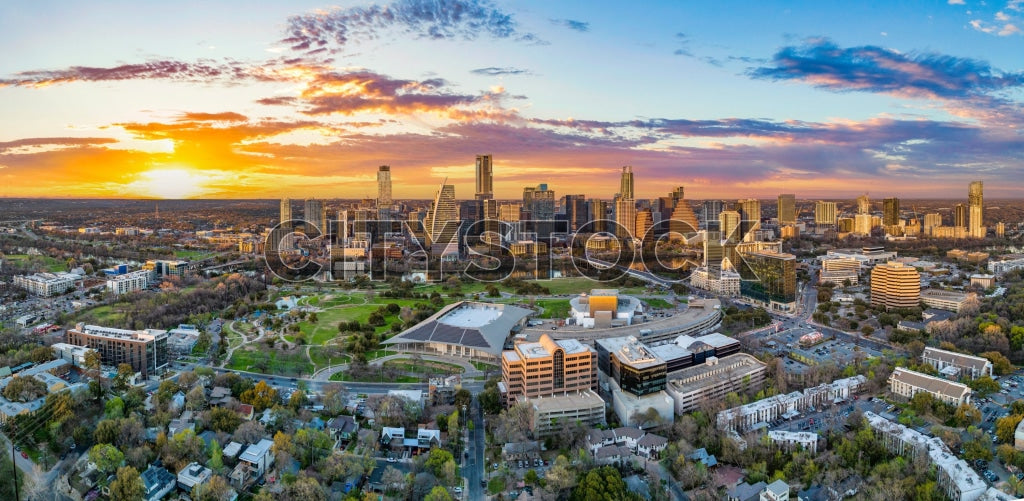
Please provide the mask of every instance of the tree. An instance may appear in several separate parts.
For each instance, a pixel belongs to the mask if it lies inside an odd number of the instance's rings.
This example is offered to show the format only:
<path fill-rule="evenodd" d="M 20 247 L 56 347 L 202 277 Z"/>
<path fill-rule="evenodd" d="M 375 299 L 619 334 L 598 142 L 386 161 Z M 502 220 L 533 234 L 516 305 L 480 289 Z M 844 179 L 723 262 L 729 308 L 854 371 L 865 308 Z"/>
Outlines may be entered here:
<path fill-rule="evenodd" d="M 126 390 L 130 387 L 130 381 L 135 372 L 131 365 L 126 363 L 120 363 L 117 368 L 117 373 L 114 379 L 113 384 L 114 389 L 119 392 L 122 392 Z"/>
<path fill-rule="evenodd" d="M 980 353 L 980 356 L 985 358 L 992 362 L 994 371 L 998 375 L 1005 375 L 1013 372 L 1014 368 L 1007 357 L 997 351 L 991 351 Z"/>
<path fill-rule="evenodd" d="M 97 444 L 90 449 L 88 453 L 89 461 L 96 465 L 99 471 L 106 473 L 112 472 L 124 462 L 124 455 L 115 447 L 109 444 Z"/>
<path fill-rule="evenodd" d="M 145 486 L 138 471 L 134 468 L 130 466 L 127 466 L 118 468 L 115 480 L 110 485 L 110 497 L 111 501 L 138 501 L 142 500 L 145 493 Z"/>
<path fill-rule="evenodd" d="M 1018 425 L 1024 416 L 1024 415 L 1015 414 L 1004 417 L 997 418 L 995 422 L 995 434 L 998 440 L 1003 443 L 1012 443 L 1014 439 L 1014 433 Z"/>
<path fill-rule="evenodd" d="M 261 412 L 265 409 L 270 407 L 277 401 L 278 397 L 277 390 L 271 387 L 262 379 L 252 388 L 241 393 L 239 398 L 242 402 L 253 406 L 256 413 Z"/>
<path fill-rule="evenodd" d="M 109 419 L 118 419 L 124 417 L 124 401 L 119 397 L 113 397 L 106 402 L 105 407 L 105 417 Z"/>
<path fill-rule="evenodd" d="M 293 438 L 295 454 L 301 461 L 303 466 L 307 467 L 315 463 L 326 456 L 331 452 L 333 443 L 328 434 L 322 431 L 308 428 L 302 428 L 296 432 Z"/>
<path fill-rule="evenodd" d="M 444 479 L 444 465 L 450 461 L 454 463 L 453 455 L 447 450 L 439 448 L 435 448 L 430 451 L 427 459 L 424 464 L 424 468 L 431 473 L 438 479 Z"/>
<path fill-rule="evenodd" d="M 446 488 L 442 486 L 438 485 L 439 486 L 434 486 L 424 499 L 426 501 L 452 501 L 452 499 Z"/>
<path fill-rule="evenodd" d="M 326 501 L 326 494 L 316 479 L 308 476 L 304 474 L 300 474 L 298 478 L 291 484 L 286 486 L 278 499 L 281 501 Z"/>
<path fill-rule="evenodd" d="M 958 426 L 965 428 L 979 423 L 982 417 L 981 412 L 977 408 L 965 403 L 958 405 L 954 415 L 954 418 Z"/>
<path fill-rule="evenodd" d="M 472 399 L 472 395 L 468 390 L 464 388 L 460 388 L 455 394 L 454 401 L 454 405 L 457 410 L 468 409 L 471 403 Z"/>
<path fill-rule="evenodd" d="M 404 473 L 391 466 L 387 466 L 383 473 L 381 480 L 386 493 L 397 493 L 406 491 L 407 478 Z"/>
<path fill-rule="evenodd" d="M 242 421 L 241 416 L 234 411 L 223 407 L 215 407 L 209 411 L 209 426 L 212 430 L 228 433 L 233 433 Z"/>
<path fill-rule="evenodd" d="M 186 395 L 186 407 L 191 410 L 195 410 L 203 407 L 206 403 L 206 397 L 202 386 L 194 386 Z"/>
<path fill-rule="evenodd" d="M 575 482 L 576 477 L 572 470 L 569 460 L 563 455 L 558 455 L 551 467 L 546 474 L 547 486 L 553 493 L 558 493 L 573 486 Z"/>
<path fill-rule="evenodd" d="M 208 450 L 210 458 L 208 465 L 214 472 L 219 472 L 223 467 L 223 453 L 218 441 L 215 439 L 210 442 Z"/>
<path fill-rule="evenodd" d="M 301 390 L 298 390 L 293 392 L 289 399 L 288 405 L 292 410 L 297 411 L 308 403 L 308 398 L 305 392 Z"/>
<path fill-rule="evenodd" d="M 999 392 L 1000 388 L 999 384 L 990 377 L 986 375 L 987 376 L 982 376 L 967 382 L 968 386 L 979 395 L 978 397 L 984 397 L 991 393 Z"/>
<path fill-rule="evenodd" d="M 637 500 L 642 499 L 635 493 L 628 490 L 618 471 L 609 465 L 589 471 L 585 474 L 579 484 L 574 488 L 570 497 L 570 501 L 616 501 Z"/>
<path fill-rule="evenodd" d="M 194 485 L 191 497 L 194 501 L 227 501 L 233 493 L 232 489 L 225 478 L 219 475 L 214 475 L 205 483 Z"/>
<path fill-rule="evenodd" d="M 13 376 L 9 381 L 6 387 L 3 388 L 2 393 L 7 399 L 16 402 L 28 402 L 39 398 L 47 394 L 47 389 L 46 384 L 33 377 L 26 376 L 26 377 Z"/>

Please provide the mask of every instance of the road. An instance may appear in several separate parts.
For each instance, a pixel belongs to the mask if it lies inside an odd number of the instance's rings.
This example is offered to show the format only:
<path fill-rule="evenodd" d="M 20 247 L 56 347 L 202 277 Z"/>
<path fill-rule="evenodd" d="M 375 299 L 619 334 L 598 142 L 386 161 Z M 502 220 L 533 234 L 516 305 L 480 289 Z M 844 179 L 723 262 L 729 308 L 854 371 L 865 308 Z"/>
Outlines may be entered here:
<path fill-rule="evenodd" d="M 469 439 L 467 443 L 467 449 L 469 453 L 468 460 L 464 467 L 468 481 L 468 500 L 475 500 L 485 499 L 484 489 L 480 482 L 484 478 L 485 458 L 485 431 L 481 409 L 478 399 L 474 398 L 471 403 L 470 414 L 473 424 L 473 428 L 469 433 Z M 471 390 L 474 394 L 478 394 L 479 390 Z"/>

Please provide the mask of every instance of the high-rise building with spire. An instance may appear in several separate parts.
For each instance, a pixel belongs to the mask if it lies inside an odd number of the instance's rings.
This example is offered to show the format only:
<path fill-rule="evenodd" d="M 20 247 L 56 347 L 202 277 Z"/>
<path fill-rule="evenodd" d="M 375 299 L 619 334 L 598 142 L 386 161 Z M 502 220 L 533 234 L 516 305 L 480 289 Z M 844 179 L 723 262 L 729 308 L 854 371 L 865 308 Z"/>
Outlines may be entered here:
<path fill-rule="evenodd" d="M 476 185 L 475 198 L 478 200 L 494 199 L 493 188 L 493 176 L 492 155 L 476 155 L 475 173 Z"/>
<path fill-rule="evenodd" d="M 777 209 L 777 217 L 780 225 L 792 224 L 796 224 L 795 195 L 793 194 L 781 194 L 778 196 Z"/>
<path fill-rule="evenodd" d="M 631 166 L 623 166 L 620 182 L 620 190 L 619 192 L 620 198 L 625 199 L 634 200 L 635 196 L 634 191 L 634 178 L 632 168 Z"/>
<path fill-rule="evenodd" d="M 386 207 L 391 205 L 393 201 L 392 194 L 392 184 L 391 179 L 390 166 L 386 165 L 381 165 L 378 170 L 377 177 L 378 193 L 377 202 L 378 208 Z"/>
<path fill-rule="evenodd" d="M 983 217 L 983 181 L 974 181 L 969 184 L 968 203 L 968 234 L 973 238 L 984 238 L 988 229 L 984 226 Z"/>

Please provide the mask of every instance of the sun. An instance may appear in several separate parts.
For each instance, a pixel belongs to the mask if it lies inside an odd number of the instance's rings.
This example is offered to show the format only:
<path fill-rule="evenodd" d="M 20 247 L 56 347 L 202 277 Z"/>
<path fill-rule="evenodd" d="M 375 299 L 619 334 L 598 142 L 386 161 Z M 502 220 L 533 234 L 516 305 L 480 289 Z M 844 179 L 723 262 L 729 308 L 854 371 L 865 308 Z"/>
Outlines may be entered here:
<path fill-rule="evenodd" d="M 182 199 L 198 196 L 207 191 L 203 185 L 208 179 L 193 170 L 182 168 L 158 168 L 141 173 L 139 178 L 134 184 L 142 195 L 168 199 Z"/>

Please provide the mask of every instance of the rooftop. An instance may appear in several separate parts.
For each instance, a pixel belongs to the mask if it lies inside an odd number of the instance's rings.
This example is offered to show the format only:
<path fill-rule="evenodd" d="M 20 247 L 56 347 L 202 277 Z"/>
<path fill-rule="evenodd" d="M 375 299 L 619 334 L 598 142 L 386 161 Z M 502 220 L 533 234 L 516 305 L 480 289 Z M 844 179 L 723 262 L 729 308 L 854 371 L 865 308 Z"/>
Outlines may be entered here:
<path fill-rule="evenodd" d="M 263 438 L 256 444 L 251 445 L 240 455 L 239 460 L 254 463 L 259 462 L 261 458 L 267 454 L 273 445 L 273 441 Z"/>
<path fill-rule="evenodd" d="M 890 378 L 930 392 L 948 396 L 959 399 L 971 393 L 971 389 L 965 385 L 925 374 L 901 367 L 896 367 Z"/>
<path fill-rule="evenodd" d="M 527 401 L 537 413 L 544 412 L 555 412 L 563 410 L 567 410 L 591 407 L 604 406 L 604 400 L 594 392 L 588 391 L 581 392 L 569 392 L 543 397 L 537 397 L 528 399 Z"/>

